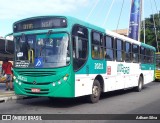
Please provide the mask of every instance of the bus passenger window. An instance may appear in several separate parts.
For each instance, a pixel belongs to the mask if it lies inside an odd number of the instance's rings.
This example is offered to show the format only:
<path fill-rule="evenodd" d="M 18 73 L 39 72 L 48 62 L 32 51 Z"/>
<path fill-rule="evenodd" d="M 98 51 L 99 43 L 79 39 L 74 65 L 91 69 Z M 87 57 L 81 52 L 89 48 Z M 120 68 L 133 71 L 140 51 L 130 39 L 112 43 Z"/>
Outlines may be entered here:
<path fill-rule="evenodd" d="M 153 51 L 150 49 L 146 49 L 146 63 L 152 63 L 150 64 L 154 63 L 154 51 Z"/>
<path fill-rule="evenodd" d="M 132 47 L 132 52 L 133 56 L 132 54 L 133 60 L 134 63 L 138 63 L 139 61 L 139 46 L 135 44 L 133 44 Z"/>
<path fill-rule="evenodd" d="M 114 59 L 114 53 L 113 44 L 114 38 L 109 36 L 106 36 L 105 39 L 104 43 L 105 41 L 104 45 L 105 55 L 106 60 L 111 61 L 115 60 Z"/>
<path fill-rule="evenodd" d="M 116 42 L 116 59 L 118 62 L 122 62 L 124 60 L 123 53 L 123 41 L 119 39 L 117 39 Z"/>
<path fill-rule="evenodd" d="M 155 51 L 151 50 L 150 59 L 151 59 L 151 63 L 154 64 L 154 52 Z"/>
<path fill-rule="evenodd" d="M 131 43 L 127 42 L 125 42 L 125 61 L 127 62 L 131 62 Z"/>
<path fill-rule="evenodd" d="M 99 53 L 100 55 L 99 51 L 99 47 L 97 46 L 92 46 L 92 57 L 95 58 L 99 58 Z"/>
<path fill-rule="evenodd" d="M 141 63 L 145 63 L 146 62 L 146 58 L 145 54 L 146 50 L 144 47 L 140 47 L 140 61 Z"/>
<path fill-rule="evenodd" d="M 103 35 L 100 33 L 96 32 L 92 32 L 92 58 L 95 59 L 103 59 L 104 56 L 103 52 L 104 54 L 103 49 Z"/>

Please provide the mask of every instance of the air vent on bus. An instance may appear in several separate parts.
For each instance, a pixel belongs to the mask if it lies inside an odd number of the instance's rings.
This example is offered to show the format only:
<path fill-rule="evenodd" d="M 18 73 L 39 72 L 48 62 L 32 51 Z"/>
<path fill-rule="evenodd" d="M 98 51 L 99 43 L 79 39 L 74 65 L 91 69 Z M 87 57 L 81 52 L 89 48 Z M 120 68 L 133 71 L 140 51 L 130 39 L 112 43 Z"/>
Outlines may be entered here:
<path fill-rule="evenodd" d="M 35 82 L 37 83 L 29 82 L 23 82 L 24 84 L 33 85 L 49 85 L 50 83 L 54 83 L 52 82 Z"/>
<path fill-rule="evenodd" d="M 54 75 L 57 73 L 54 71 L 17 71 L 20 73 L 18 74 L 24 76 L 37 77 L 50 76 Z"/>

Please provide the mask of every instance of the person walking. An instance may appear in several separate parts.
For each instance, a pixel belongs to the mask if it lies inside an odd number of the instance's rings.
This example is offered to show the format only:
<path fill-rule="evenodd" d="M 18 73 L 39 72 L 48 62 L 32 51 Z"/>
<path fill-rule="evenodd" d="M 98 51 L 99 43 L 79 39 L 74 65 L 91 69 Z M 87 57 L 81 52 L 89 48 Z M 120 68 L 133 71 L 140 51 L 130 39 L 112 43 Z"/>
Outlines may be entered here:
<path fill-rule="evenodd" d="M 6 78 L 6 82 L 5 80 L 6 86 L 6 91 L 8 91 L 10 86 L 10 90 L 13 91 L 13 87 L 12 78 L 12 67 L 13 67 L 11 62 L 8 61 L 8 58 L 4 58 L 6 59 L 4 60 L 2 65 L 2 69 L 1 73 L 4 74 L 5 74 Z M 8 84 L 9 84 L 9 85 L 8 86 Z"/>

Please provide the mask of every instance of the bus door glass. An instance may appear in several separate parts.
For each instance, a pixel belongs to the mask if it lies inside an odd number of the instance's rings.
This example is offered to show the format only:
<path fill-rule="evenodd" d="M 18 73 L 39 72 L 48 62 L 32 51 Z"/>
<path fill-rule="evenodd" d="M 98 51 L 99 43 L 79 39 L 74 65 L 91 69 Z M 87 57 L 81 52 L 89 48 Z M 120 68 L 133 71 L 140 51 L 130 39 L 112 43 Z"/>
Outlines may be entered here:
<path fill-rule="evenodd" d="M 19 36 L 15 36 L 14 40 L 15 44 L 15 67 L 24 68 L 33 67 L 34 59 L 35 44 L 36 38 L 35 40 L 35 35 L 23 35 Z"/>

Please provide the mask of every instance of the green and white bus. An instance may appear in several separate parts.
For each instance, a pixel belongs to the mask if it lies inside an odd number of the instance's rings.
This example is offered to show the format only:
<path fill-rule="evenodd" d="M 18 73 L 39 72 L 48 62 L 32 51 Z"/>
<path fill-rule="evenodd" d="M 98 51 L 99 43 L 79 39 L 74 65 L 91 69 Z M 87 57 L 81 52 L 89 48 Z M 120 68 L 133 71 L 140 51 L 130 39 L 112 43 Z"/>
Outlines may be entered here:
<path fill-rule="evenodd" d="M 107 31 L 104 29 L 68 16 L 39 16 L 18 21 L 13 24 L 13 31 L 15 46 L 14 73 L 14 83 L 15 93 L 18 95 L 37 96 L 56 97 L 70 98 L 88 95 L 88 99 L 93 103 L 98 102 L 101 93 L 110 91 L 135 87 L 137 91 L 141 91 L 142 86 L 154 80 L 154 67 L 155 69 L 154 56 L 155 48 L 112 32 Z"/>

